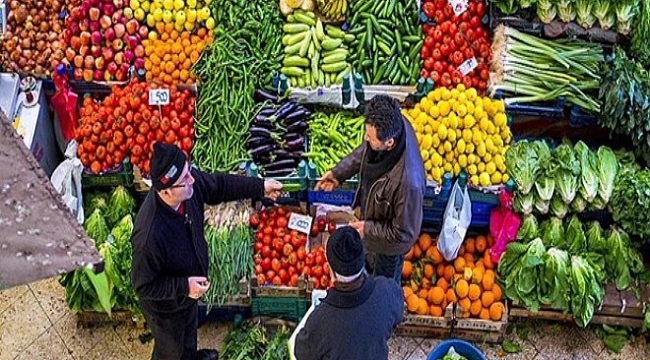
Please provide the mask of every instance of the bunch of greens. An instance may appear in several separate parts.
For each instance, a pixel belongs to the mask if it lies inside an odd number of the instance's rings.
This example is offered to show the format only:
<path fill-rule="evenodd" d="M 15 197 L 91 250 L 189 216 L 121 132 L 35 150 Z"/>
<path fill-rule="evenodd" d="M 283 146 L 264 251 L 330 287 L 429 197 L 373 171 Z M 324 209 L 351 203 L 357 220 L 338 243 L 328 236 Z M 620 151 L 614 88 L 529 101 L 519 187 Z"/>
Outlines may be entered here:
<path fill-rule="evenodd" d="M 107 267 L 105 271 L 108 275 L 116 290 L 115 297 L 116 295 L 115 307 L 121 309 L 128 309 L 134 314 L 140 314 L 140 309 L 138 303 L 138 298 L 133 288 L 131 281 L 132 248 L 131 237 L 133 226 L 132 215 L 128 214 L 122 218 L 116 226 L 111 231 L 111 236 L 108 241 L 109 247 L 108 256 L 104 259 Z"/>
<path fill-rule="evenodd" d="M 650 228 L 647 223 L 650 223 L 650 170 L 637 171 L 631 170 L 620 172 L 616 180 L 610 203 L 608 208 L 612 215 L 615 222 L 624 230 L 630 234 L 635 235 L 650 243 Z"/>
<path fill-rule="evenodd" d="M 570 145 L 566 144 L 562 144 L 553 150 L 553 160 L 556 161 L 557 167 L 555 174 L 556 188 L 563 202 L 568 205 L 573 201 L 577 193 L 577 181 L 580 174 L 580 165 L 576 156 Z"/>
<path fill-rule="evenodd" d="M 616 22 L 616 18 L 615 7 L 611 0 L 595 0 L 593 6 L 593 15 L 597 18 L 599 25 L 602 29 L 607 30 L 613 27 Z"/>
<path fill-rule="evenodd" d="M 111 227 L 115 226 L 121 219 L 130 214 L 134 214 L 136 204 L 134 199 L 126 188 L 121 185 L 119 185 L 112 191 L 107 204 L 108 208 L 105 214 L 107 223 Z"/>
<path fill-rule="evenodd" d="M 650 0 L 640 0 L 641 5 L 641 9 L 638 17 L 636 17 L 635 25 L 633 27 L 630 49 L 630 52 L 633 58 L 637 60 L 644 68 L 649 69 L 650 67 L 650 48 L 648 45 L 647 41 L 650 37 Z"/>
<path fill-rule="evenodd" d="M 497 7 L 498 10 L 505 15 L 510 15 L 516 13 L 518 9 L 518 0 L 493 0 L 495 1 L 490 1 L 490 4 L 492 4 Z"/>
<path fill-rule="evenodd" d="M 635 149 L 639 155 L 644 157 L 646 161 L 650 159 L 650 124 L 648 120 L 650 116 L 650 74 L 641 63 L 628 59 L 625 52 L 618 46 L 604 68 L 599 94 L 599 98 L 602 103 L 602 110 L 598 117 L 599 124 L 615 133 L 624 135 L 630 138 Z"/>
<path fill-rule="evenodd" d="M 617 32 L 627 36 L 631 31 L 634 19 L 638 13 L 639 9 L 639 0 L 618 0 L 615 2 L 616 24 L 616 28 Z"/>
<path fill-rule="evenodd" d="M 255 359 L 266 360 L 286 360 L 290 359 L 288 344 L 289 332 L 284 326 L 275 331 L 270 341 L 266 334 L 266 329 L 259 323 L 246 322 L 241 325 L 234 328 L 227 334 L 222 345 L 219 358 L 226 360 Z"/>
<path fill-rule="evenodd" d="M 559 19 L 564 22 L 568 22 L 573 21 L 576 17 L 576 3 L 575 5 L 576 0 L 555 0 Z"/>
<path fill-rule="evenodd" d="M 517 142 L 507 150 L 505 161 L 508 173 L 515 183 L 517 187 L 518 192 L 524 195 L 529 194 L 533 187 L 537 178 L 542 170 L 541 165 L 548 160 L 543 151 L 539 151 L 541 147 L 537 142 L 529 142 L 525 139 Z"/>
<path fill-rule="evenodd" d="M 595 307 L 602 301 L 604 295 L 604 291 L 603 287 L 598 280 L 599 275 L 597 267 L 584 256 L 575 255 L 571 257 L 570 284 L 570 296 L 571 312 L 577 325 L 581 327 L 586 327 L 592 319 Z"/>
<path fill-rule="evenodd" d="M 110 230 L 109 229 L 102 211 L 98 208 L 95 209 L 88 218 L 87 216 L 84 222 L 83 227 L 89 237 L 94 240 L 95 245 L 98 249 L 107 239 L 109 235 Z"/>
<path fill-rule="evenodd" d="M 520 302 L 528 309 L 535 312 L 539 310 L 540 304 L 540 289 L 539 284 L 544 275 L 544 257 L 546 250 L 541 239 L 537 238 L 526 245 L 515 243 L 510 243 L 499 262 L 498 269 L 499 273 L 505 280 L 505 293 L 508 298 Z"/>

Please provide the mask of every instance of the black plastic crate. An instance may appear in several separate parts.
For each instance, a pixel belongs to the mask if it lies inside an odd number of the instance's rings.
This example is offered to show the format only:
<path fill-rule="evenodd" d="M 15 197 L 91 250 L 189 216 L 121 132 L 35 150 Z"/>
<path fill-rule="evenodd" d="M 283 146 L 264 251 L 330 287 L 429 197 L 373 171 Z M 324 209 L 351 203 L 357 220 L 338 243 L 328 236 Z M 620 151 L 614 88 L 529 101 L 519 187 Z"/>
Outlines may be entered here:
<path fill-rule="evenodd" d="M 309 300 L 293 297 L 258 297 L 252 299 L 252 316 L 256 317 L 260 316 L 278 318 L 299 322 L 305 314 L 310 304 Z"/>
<path fill-rule="evenodd" d="M 597 122 L 596 115 L 584 112 L 579 106 L 573 105 L 570 112 L 569 119 L 569 126 L 576 128 L 591 126 L 596 125 Z"/>
<path fill-rule="evenodd" d="M 525 104 L 505 104 L 505 110 L 508 115 L 519 115 L 543 117 L 553 120 L 561 120 L 564 116 L 565 98 L 562 95 L 553 102 L 548 102 Z M 504 97 L 503 93 L 498 89 L 494 97 L 498 99 L 503 99 Z"/>
<path fill-rule="evenodd" d="M 105 172 L 100 174 L 93 174 L 85 169 L 82 174 L 82 188 L 105 187 L 122 185 L 126 187 L 132 187 L 134 181 L 133 166 L 126 157 L 121 165 L 112 171 Z"/>

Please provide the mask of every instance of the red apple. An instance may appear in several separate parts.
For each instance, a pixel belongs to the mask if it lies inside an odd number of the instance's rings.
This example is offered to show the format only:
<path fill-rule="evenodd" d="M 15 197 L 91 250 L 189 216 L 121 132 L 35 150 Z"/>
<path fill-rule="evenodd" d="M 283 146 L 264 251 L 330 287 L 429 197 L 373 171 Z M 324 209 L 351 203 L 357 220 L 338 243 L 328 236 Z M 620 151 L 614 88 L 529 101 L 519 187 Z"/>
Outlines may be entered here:
<path fill-rule="evenodd" d="M 76 21 L 77 22 L 82 19 L 82 7 L 76 6 L 77 7 L 73 7 L 70 12 L 70 17 L 69 17 L 72 21 Z"/>
<path fill-rule="evenodd" d="M 84 57 L 81 55 L 76 55 L 73 60 L 73 64 L 76 69 L 83 69 L 84 61 Z"/>
<path fill-rule="evenodd" d="M 107 29 L 112 25 L 111 17 L 110 16 L 105 14 L 100 18 L 99 23 L 102 29 L 106 30 Z"/>
<path fill-rule="evenodd" d="M 95 21 L 91 21 L 89 25 L 89 31 L 92 32 L 98 31 L 100 30 L 100 26 L 99 22 Z"/>
<path fill-rule="evenodd" d="M 80 81 L 83 80 L 83 70 L 80 68 L 75 68 L 73 72 L 73 76 L 76 81 Z"/>
<path fill-rule="evenodd" d="M 89 1 L 83 1 L 81 4 L 81 18 L 85 18 L 88 14 L 89 11 L 92 6 L 91 2 Z"/>
<path fill-rule="evenodd" d="M 126 43 L 127 48 L 131 49 L 135 49 L 135 48 L 139 43 L 139 42 L 136 36 L 132 35 L 128 35 L 130 36 L 127 36 L 125 41 Z"/>
<path fill-rule="evenodd" d="M 124 1 L 122 0 L 113 0 L 113 5 L 118 9 L 122 9 L 124 6 Z"/>
<path fill-rule="evenodd" d="M 69 25 L 71 26 L 67 26 L 68 30 L 69 28 L 71 33 L 73 35 L 79 35 L 81 31 L 79 24 L 80 23 L 73 23 Z"/>
<path fill-rule="evenodd" d="M 132 35 L 137 33 L 138 32 L 139 24 L 137 20 L 135 19 L 130 19 L 126 24 L 126 29 L 128 33 Z"/>
<path fill-rule="evenodd" d="M 81 56 L 85 56 L 89 54 L 90 54 L 90 46 L 84 45 L 82 45 L 79 50 L 78 52 Z"/>
<path fill-rule="evenodd" d="M 130 64 L 124 63 L 120 65 L 120 70 L 126 75 L 128 75 L 130 67 Z"/>
<path fill-rule="evenodd" d="M 113 60 L 114 55 L 114 51 L 110 48 L 108 47 L 106 47 L 102 49 L 102 56 L 104 59 L 104 60 L 108 62 Z"/>
<path fill-rule="evenodd" d="M 143 45 L 142 44 L 138 44 L 133 51 L 136 58 L 143 58 L 145 55 L 145 50 Z"/>
<path fill-rule="evenodd" d="M 87 82 L 91 82 L 93 79 L 93 71 L 89 69 L 85 69 L 84 71 L 83 69 L 83 79 Z"/>
<path fill-rule="evenodd" d="M 101 8 L 103 13 L 106 14 L 111 14 L 115 13 L 115 8 L 113 5 L 113 4 L 108 3 L 104 3 Z"/>
<path fill-rule="evenodd" d="M 90 28 L 90 21 L 88 18 L 84 18 L 79 24 L 80 31 L 88 31 Z"/>
<path fill-rule="evenodd" d="M 133 51 L 129 50 L 125 50 L 127 51 L 124 51 L 124 59 L 125 63 L 130 64 L 132 63 L 135 58 Z"/>
<path fill-rule="evenodd" d="M 70 44 L 70 39 L 71 41 L 72 34 L 71 30 L 66 28 L 66 29 L 63 30 L 62 36 L 63 40 L 66 44 Z"/>
<path fill-rule="evenodd" d="M 147 39 L 148 37 L 148 31 L 149 31 L 147 26 L 140 26 L 138 33 L 142 40 L 143 39 Z"/>
<path fill-rule="evenodd" d="M 113 28 L 109 28 L 104 32 L 104 36 L 108 42 L 112 42 L 116 37 L 115 31 Z"/>
<path fill-rule="evenodd" d="M 100 32 L 98 31 L 96 31 L 91 34 L 91 43 L 94 45 L 101 45 L 102 43 L 102 36 Z"/>
<path fill-rule="evenodd" d="M 113 14 L 111 16 L 111 20 L 113 24 L 121 23 L 121 19 L 124 18 L 122 9 L 120 9 L 117 11 L 109 14 Z"/>
<path fill-rule="evenodd" d="M 95 63 L 94 61 L 95 68 L 99 70 L 103 70 L 105 66 L 105 61 L 103 57 L 99 57 L 95 58 Z"/>
<path fill-rule="evenodd" d="M 116 37 L 117 38 L 122 38 L 124 35 L 126 31 L 125 25 L 120 23 L 114 25 L 114 29 Z"/>
<path fill-rule="evenodd" d="M 76 55 L 76 53 L 72 48 L 68 47 L 65 51 L 65 58 L 70 62 L 72 62 Z"/>
<path fill-rule="evenodd" d="M 119 39 L 114 39 L 111 44 L 114 51 L 119 51 L 123 49 L 124 45 L 124 44 L 121 39 L 117 38 Z"/>
<path fill-rule="evenodd" d="M 113 61 L 112 61 L 108 63 L 106 71 L 107 70 L 111 75 L 115 75 L 115 74 L 118 69 L 118 68 L 117 64 Z"/>
<path fill-rule="evenodd" d="M 98 21 L 100 17 L 101 13 L 99 9 L 100 8 L 92 7 L 91 7 L 88 12 L 89 19 L 93 21 Z"/>
<path fill-rule="evenodd" d="M 124 61 L 124 56 L 123 52 L 119 51 L 121 52 L 116 52 L 114 56 L 114 61 L 117 65 L 121 65 Z"/>
<path fill-rule="evenodd" d="M 72 36 L 69 43 L 71 48 L 75 50 L 75 51 L 79 51 L 79 48 L 80 50 L 82 43 L 81 45 L 80 37 L 78 36 Z"/>
<path fill-rule="evenodd" d="M 100 81 L 102 80 L 104 75 L 104 71 L 100 70 L 96 70 L 94 71 L 94 75 L 93 77 L 95 81 Z"/>
<path fill-rule="evenodd" d="M 91 55 L 96 58 L 102 56 L 102 47 L 97 45 L 92 45 L 90 55 Z"/>
<path fill-rule="evenodd" d="M 136 69 L 140 69 L 144 68 L 144 59 L 142 58 L 136 58 L 134 62 L 134 66 Z"/>
<path fill-rule="evenodd" d="M 85 31 L 80 34 L 80 40 L 82 45 L 89 45 L 91 42 L 91 35 L 89 32 Z"/>
<path fill-rule="evenodd" d="M 118 81 L 124 81 L 126 79 L 126 75 L 122 70 L 119 69 L 116 71 L 115 78 Z"/>
<path fill-rule="evenodd" d="M 94 58 L 90 55 L 88 55 L 84 57 L 84 67 L 87 69 L 91 69 L 91 71 L 94 67 Z"/>

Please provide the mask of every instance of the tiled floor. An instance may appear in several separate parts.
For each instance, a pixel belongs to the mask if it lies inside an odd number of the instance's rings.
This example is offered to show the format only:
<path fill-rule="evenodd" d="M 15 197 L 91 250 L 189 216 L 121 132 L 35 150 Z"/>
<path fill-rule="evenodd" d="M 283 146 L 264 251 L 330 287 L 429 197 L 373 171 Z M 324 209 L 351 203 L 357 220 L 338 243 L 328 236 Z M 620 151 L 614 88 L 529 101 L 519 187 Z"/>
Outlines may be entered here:
<path fill-rule="evenodd" d="M 77 324 L 77 318 L 67 310 L 64 300 L 64 291 L 54 279 L 0 291 L 0 360 L 45 359 L 50 360 L 121 359 L 148 359 L 152 348 L 152 342 L 143 344 L 139 338 L 146 331 L 133 325 L 106 326 L 92 329 L 81 328 Z M 504 354 L 499 345 L 477 344 L 483 351 L 488 359 L 523 360 L 585 360 L 600 359 L 607 360 L 650 359 L 650 348 L 642 338 L 627 343 L 620 354 L 613 354 L 607 351 L 592 330 L 582 330 L 572 326 L 554 324 L 536 321 L 515 324 L 529 334 L 526 340 L 521 340 L 516 331 L 506 335 L 507 339 L 521 346 L 522 352 L 515 354 Z M 437 345 L 439 340 L 402 337 L 395 336 L 390 341 L 390 360 L 424 360 L 431 349 Z M 199 348 L 215 348 L 219 346 L 228 328 L 228 324 L 206 324 L 199 329 Z"/>

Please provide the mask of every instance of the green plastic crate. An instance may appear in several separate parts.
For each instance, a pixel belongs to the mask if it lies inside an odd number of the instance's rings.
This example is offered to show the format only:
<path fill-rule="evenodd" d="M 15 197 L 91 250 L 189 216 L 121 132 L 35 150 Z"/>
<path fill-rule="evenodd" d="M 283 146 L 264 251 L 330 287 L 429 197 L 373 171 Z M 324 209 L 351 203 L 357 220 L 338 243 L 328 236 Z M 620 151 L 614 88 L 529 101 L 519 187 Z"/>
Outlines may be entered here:
<path fill-rule="evenodd" d="M 293 297 L 259 297 L 255 298 L 252 298 L 252 314 L 254 317 L 259 316 L 286 319 L 292 321 L 299 322 L 306 313 L 310 302 L 309 300 Z"/>
<path fill-rule="evenodd" d="M 117 171 L 100 174 L 89 174 L 84 171 L 82 174 L 82 187 L 86 188 L 99 187 L 105 187 L 122 185 L 128 187 L 133 186 L 134 181 L 133 166 L 126 158 Z"/>

